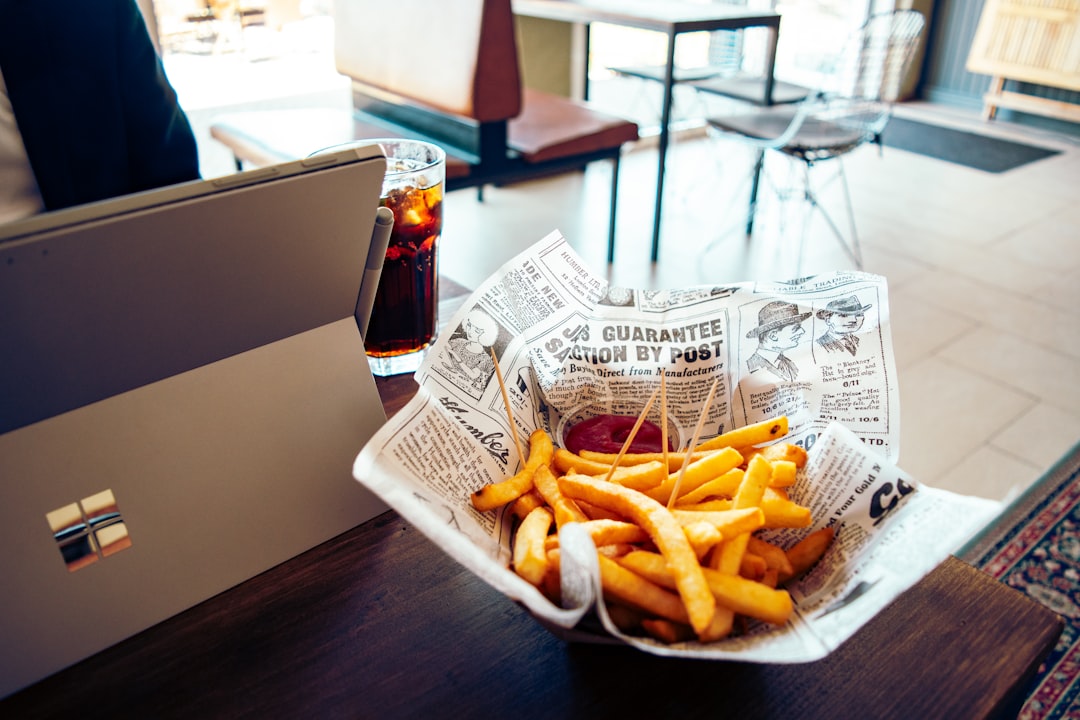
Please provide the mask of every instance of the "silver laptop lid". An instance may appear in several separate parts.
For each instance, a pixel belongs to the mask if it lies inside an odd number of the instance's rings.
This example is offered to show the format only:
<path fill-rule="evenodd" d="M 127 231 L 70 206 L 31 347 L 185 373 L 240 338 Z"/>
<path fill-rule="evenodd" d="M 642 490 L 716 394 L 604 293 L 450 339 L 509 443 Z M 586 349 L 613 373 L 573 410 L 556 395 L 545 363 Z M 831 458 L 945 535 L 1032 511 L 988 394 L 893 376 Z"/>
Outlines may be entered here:
<path fill-rule="evenodd" d="M 385 419 L 354 315 L 386 162 L 376 146 L 127 197 L 0 227 L 0 541 L 7 550 L 0 554 L 0 696 L 6 695 L 303 552 L 386 509 L 350 477 L 355 454 Z"/>

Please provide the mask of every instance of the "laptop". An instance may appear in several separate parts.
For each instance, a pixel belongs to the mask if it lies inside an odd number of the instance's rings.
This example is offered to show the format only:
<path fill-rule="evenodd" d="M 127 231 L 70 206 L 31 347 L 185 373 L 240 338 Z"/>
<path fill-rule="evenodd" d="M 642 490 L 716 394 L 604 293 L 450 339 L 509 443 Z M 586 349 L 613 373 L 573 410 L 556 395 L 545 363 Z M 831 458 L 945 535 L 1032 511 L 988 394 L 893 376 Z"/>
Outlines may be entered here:
<path fill-rule="evenodd" d="M 352 463 L 365 442 L 386 420 L 355 317 L 386 164 L 380 148 L 374 147 L 337 152 L 212 180 L 199 181 L 53 213 L 0 227 L 0 578 L 0 698 L 16 691 L 297 555 L 388 509 L 352 478 Z"/>

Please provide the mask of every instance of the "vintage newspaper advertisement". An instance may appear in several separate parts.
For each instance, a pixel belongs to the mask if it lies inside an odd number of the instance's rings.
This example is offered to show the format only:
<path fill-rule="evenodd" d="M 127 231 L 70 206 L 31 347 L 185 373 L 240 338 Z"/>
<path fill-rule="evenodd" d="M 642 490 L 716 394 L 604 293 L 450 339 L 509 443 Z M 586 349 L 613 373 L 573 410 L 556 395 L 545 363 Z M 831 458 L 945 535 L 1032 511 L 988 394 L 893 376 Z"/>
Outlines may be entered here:
<path fill-rule="evenodd" d="M 997 503 L 926 488 L 899 469 L 899 392 L 890 331 L 886 279 L 862 272 L 837 272 L 781 282 L 752 282 L 663 290 L 616 288 L 590 269 L 556 231 L 506 264 L 479 287 L 449 321 L 415 376 L 421 391 L 360 451 L 353 475 L 463 565 L 527 609 L 544 624 L 571 637 L 624 641 L 653 653 L 777 663 L 810 661 L 824 656 L 964 542 L 998 510 Z M 562 537 L 563 607 L 558 607 L 509 569 L 511 523 L 507 513 L 475 511 L 468 496 L 479 487 L 511 476 L 521 465 L 517 448 L 539 427 L 558 443 L 572 423 L 603 413 L 639 416 L 663 372 L 666 386 L 669 437 L 675 447 L 685 447 L 701 422 L 700 440 L 755 422 L 786 414 L 791 429 L 784 441 L 799 444 L 810 453 L 791 498 L 812 509 L 814 527 L 773 533 L 769 539 L 786 548 L 815 528 L 830 526 L 837 531 L 835 543 L 814 570 L 790 588 L 797 609 L 785 627 L 761 626 L 721 642 L 668 645 L 620 635 L 603 610 L 589 537 Z M 661 423 L 658 403 L 648 417 Z M 506 389 L 500 389 L 493 353 Z"/>

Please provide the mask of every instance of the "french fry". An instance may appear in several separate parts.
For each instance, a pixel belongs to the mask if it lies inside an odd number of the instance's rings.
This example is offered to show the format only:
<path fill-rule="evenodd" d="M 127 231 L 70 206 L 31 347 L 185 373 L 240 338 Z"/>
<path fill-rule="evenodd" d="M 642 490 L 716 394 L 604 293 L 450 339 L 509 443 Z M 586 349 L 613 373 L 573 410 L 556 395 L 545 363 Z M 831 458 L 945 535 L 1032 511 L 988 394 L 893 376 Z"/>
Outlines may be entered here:
<path fill-rule="evenodd" d="M 776 496 L 770 497 L 767 493 L 760 506 L 765 517 L 764 527 L 768 529 L 791 528 L 800 528 L 809 527 L 812 523 L 812 517 L 809 508 L 782 497 Z"/>
<path fill-rule="evenodd" d="M 704 521 L 700 521 L 682 525 L 683 530 L 695 553 L 699 560 L 714 546 L 723 540 L 723 535 L 713 524 Z"/>
<path fill-rule="evenodd" d="M 613 471 L 604 473 L 595 477 L 605 477 L 612 482 L 637 490 L 645 490 L 654 487 L 663 482 L 667 475 L 664 464 L 658 460 L 631 466 L 615 466 Z"/>
<path fill-rule="evenodd" d="M 578 499 L 574 501 L 579 506 L 589 519 L 594 520 L 604 519 L 619 520 L 623 518 L 617 513 L 607 509 L 599 507 L 581 499 Z"/>
<path fill-rule="evenodd" d="M 676 520 L 681 525 L 685 526 L 701 522 L 706 522 L 712 525 L 720 532 L 724 539 L 729 539 L 741 533 L 752 532 L 763 527 L 765 520 L 763 512 L 759 508 L 729 509 L 721 511 L 712 511 L 702 512 L 676 508 L 672 513 Z"/>
<path fill-rule="evenodd" d="M 733 500 L 715 498 L 713 499 L 695 503 L 681 503 L 676 506 L 675 511 L 706 512 L 726 512 L 734 509 Z"/>
<path fill-rule="evenodd" d="M 771 499 L 790 500 L 790 496 L 787 488 L 781 487 L 776 487 L 772 485 L 770 479 L 770 485 L 766 490 L 765 499 Z"/>
<path fill-rule="evenodd" d="M 534 488 L 519 497 L 511 503 L 510 510 L 518 520 L 523 520 L 534 508 L 543 506 L 545 502 L 541 495 Z"/>
<path fill-rule="evenodd" d="M 812 517 L 809 509 L 783 497 L 766 493 L 760 506 L 763 516 L 762 529 L 799 528 L 808 527 L 812 522 Z M 682 505 L 676 506 L 675 513 L 686 512 L 699 512 L 706 513 L 731 511 L 735 503 L 731 500 L 711 500 L 705 502 L 688 505 Z"/>
<path fill-rule="evenodd" d="M 641 493 L 610 483 L 606 483 L 582 476 L 568 476 L 558 479 L 563 493 L 615 511 L 644 528 L 669 565 L 691 625 L 699 636 L 710 626 L 715 611 L 715 599 L 709 590 L 696 556 L 678 522 L 663 505 Z"/>
<path fill-rule="evenodd" d="M 787 435 L 789 428 L 788 418 L 784 415 L 775 418 L 766 420 L 729 431 L 699 444 L 696 450 L 708 450 L 729 447 L 737 448 L 758 445 L 773 441 Z"/>
<path fill-rule="evenodd" d="M 793 570 L 790 575 L 780 574 L 780 581 L 784 582 L 802 575 L 817 563 L 831 544 L 835 533 L 833 527 L 826 527 L 813 532 L 788 549 L 786 554 Z"/>
<path fill-rule="evenodd" d="M 550 464 L 554 448 L 552 441 L 545 431 L 538 429 L 531 434 L 529 456 L 524 465 L 516 474 L 500 482 L 488 484 L 471 494 L 470 498 L 474 507 L 481 512 L 495 509 L 512 502 L 533 488 L 533 474 L 538 466 Z"/>
<path fill-rule="evenodd" d="M 619 461 L 620 465 L 629 466 L 642 464 L 657 461 L 663 462 L 665 453 L 660 452 L 652 452 L 648 453 L 626 453 Z M 605 453 L 583 449 L 578 452 L 578 456 L 583 459 L 609 465 L 613 464 L 618 454 L 613 453 Z M 685 452 L 667 452 L 668 472 L 678 471 L 682 465 Z M 691 456 L 691 462 L 697 461 L 717 451 L 694 451 Z"/>
<path fill-rule="evenodd" d="M 592 475 L 605 475 L 611 464 L 585 458 L 562 448 L 555 448 L 553 455 L 552 462 L 555 471 L 561 475 L 573 470 L 581 474 Z"/>
<path fill-rule="evenodd" d="M 760 449 L 760 451 L 765 458 L 771 462 L 784 461 L 794 462 L 797 468 L 801 468 L 805 466 L 808 456 L 807 451 L 800 446 L 790 443 L 777 443 Z"/>
<path fill-rule="evenodd" d="M 624 567 L 614 560 L 602 554 L 598 556 L 601 584 L 605 598 L 612 598 L 632 607 L 643 610 L 653 615 L 689 625 L 687 610 L 680 596 L 665 589 L 659 585 Z M 549 553 L 549 560 L 557 565 L 561 559 L 558 549 Z"/>
<path fill-rule="evenodd" d="M 691 491 L 683 494 L 676 500 L 676 507 L 701 502 L 713 497 L 724 496 L 729 498 L 735 494 L 742 480 L 745 471 L 740 468 L 735 468 L 703 484 Z"/>
<path fill-rule="evenodd" d="M 555 477 L 547 465 L 540 465 L 534 472 L 533 480 L 536 491 L 553 510 L 556 524 L 559 527 L 569 522 L 586 522 L 589 518 L 573 500 L 565 497 L 559 488 Z"/>
<path fill-rule="evenodd" d="M 777 570 L 779 573 L 792 574 L 794 570 L 786 553 L 782 548 L 752 535 L 747 544 L 747 551 L 763 558 L 768 568 Z"/>
<path fill-rule="evenodd" d="M 720 452 L 712 453 L 701 459 L 690 463 L 682 475 L 682 481 L 679 487 L 680 494 L 692 491 L 707 482 L 739 466 L 743 461 L 742 455 L 732 448 L 724 448 Z M 659 486 L 645 491 L 648 496 L 665 505 L 669 502 L 672 493 L 679 481 L 680 471 L 668 474 Z"/>
<path fill-rule="evenodd" d="M 734 509 L 744 509 L 759 506 L 772 472 L 769 462 L 759 457 L 754 457 L 749 462 L 745 473 L 733 500 Z M 733 536 L 714 547 L 709 564 L 719 575 L 735 576 L 739 573 L 750 533 L 744 532 Z M 736 609 L 726 604 L 723 609 L 718 611 L 712 623 L 704 635 L 708 640 L 718 639 L 730 633 Z"/>
<path fill-rule="evenodd" d="M 623 556 L 628 553 L 640 548 L 630 543 L 609 543 L 611 544 L 601 545 L 597 547 L 598 554 L 607 558 L 616 559 Z"/>
<path fill-rule="evenodd" d="M 743 556 L 738 573 L 742 577 L 753 580 L 758 581 L 763 577 L 767 569 L 766 560 L 760 556 L 747 552 Z"/>
<path fill-rule="evenodd" d="M 772 473 L 770 481 L 770 487 L 775 488 L 786 488 L 794 485 L 797 478 L 797 467 L 795 462 L 787 460 L 776 460 L 771 461 Z"/>
<path fill-rule="evenodd" d="M 763 620 L 778 625 L 786 624 L 794 608 L 789 594 L 784 590 L 776 590 L 739 576 L 726 574 L 706 569 L 704 573 L 710 589 L 720 604 L 736 613 Z M 663 587 L 673 587 L 674 581 L 663 556 L 652 552 L 637 550 L 619 559 L 618 564 L 638 574 L 649 581 Z"/>
<path fill-rule="evenodd" d="M 693 630 L 688 625 L 664 619 L 651 619 L 647 618 L 640 621 L 641 628 L 651 637 L 667 644 L 683 642 L 693 639 L 694 635 Z"/>
<path fill-rule="evenodd" d="M 540 586 L 548 569 L 548 561 L 544 545 L 545 540 L 554 521 L 552 513 L 545 507 L 541 506 L 530 512 L 520 524 L 515 535 L 512 559 L 515 572 L 533 585 Z"/>
<path fill-rule="evenodd" d="M 607 602 L 607 611 L 610 618 L 617 628 L 628 635 L 637 632 L 646 616 L 644 612 L 637 608 L 632 607 L 616 601 Z"/>
<path fill-rule="evenodd" d="M 623 521 L 602 519 L 583 522 L 580 526 L 587 531 L 596 546 L 600 546 L 621 543 L 640 543 L 648 540 L 648 535 L 639 525 Z"/>
<path fill-rule="evenodd" d="M 769 462 L 760 457 L 754 457 L 750 462 L 741 484 L 733 500 L 734 510 L 760 507 L 771 475 L 771 466 Z M 719 553 L 714 552 L 711 565 L 714 569 L 730 574 L 738 573 L 750 534 L 746 531 L 726 540 L 717 549 Z"/>
<path fill-rule="evenodd" d="M 640 490 L 657 486 L 665 480 L 668 474 L 663 463 L 659 459 L 636 465 L 617 466 L 609 480 Z M 606 478 L 613 465 L 586 459 L 563 448 L 556 448 L 553 454 L 554 469 L 562 475 L 573 471 L 583 475 Z"/>

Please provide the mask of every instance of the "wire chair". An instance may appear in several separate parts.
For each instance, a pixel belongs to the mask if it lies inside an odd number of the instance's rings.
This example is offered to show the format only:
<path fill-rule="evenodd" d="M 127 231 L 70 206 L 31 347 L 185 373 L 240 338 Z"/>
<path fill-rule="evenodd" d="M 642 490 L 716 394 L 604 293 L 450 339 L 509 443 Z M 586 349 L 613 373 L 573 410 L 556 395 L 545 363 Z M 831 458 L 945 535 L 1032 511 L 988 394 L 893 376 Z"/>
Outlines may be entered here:
<path fill-rule="evenodd" d="M 874 15 L 852 34 L 819 88 L 798 104 L 757 108 L 735 114 L 708 118 L 710 135 L 734 139 L 757 150 L 752 173 L 746 235 L 752 236 L 760 186 L 765 170 L 765 152 L 773 149 L 801 164 L 799 187 L 780 196 L 794 196 L 808 203 L 799 243 L 798 264 L 800 270 L 810 218 L 814 211 L 819 212 L 855 266 L 862 270 L 862 258 L 852 204 L 840 157 L 867 143 L 875 143 L 881 150 L 881 134 L 887 124 L 923 31 L 925 17 L 915 10 L 898 10 Z M 827 182 L 840 181 L 847 210 L 850 232 L 849 242 L 818 199 L 825 184 L 813 185 L 812 172 L 819 163 L 834 159 L 836 172 Z"/>

